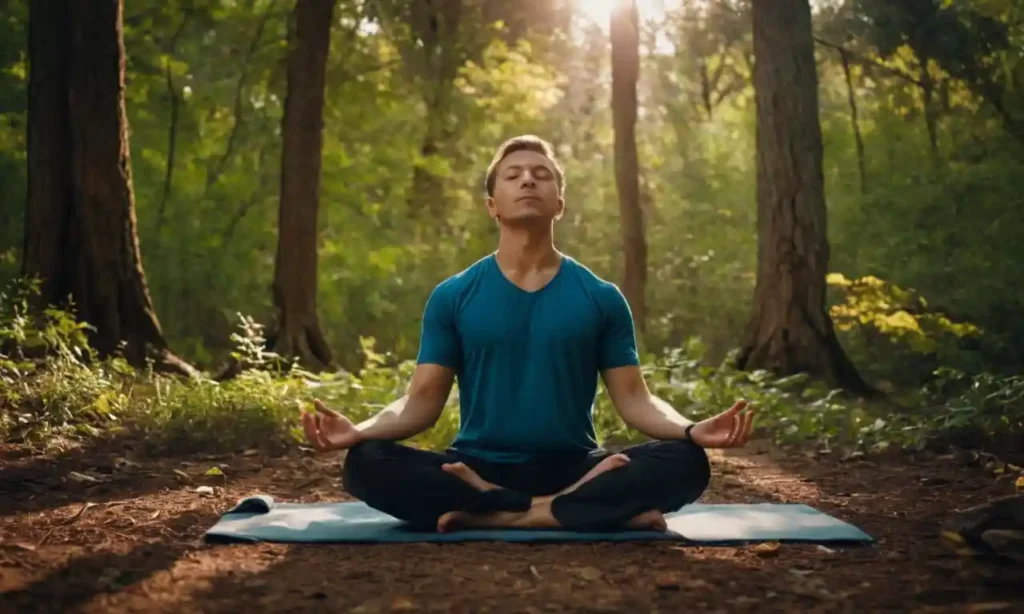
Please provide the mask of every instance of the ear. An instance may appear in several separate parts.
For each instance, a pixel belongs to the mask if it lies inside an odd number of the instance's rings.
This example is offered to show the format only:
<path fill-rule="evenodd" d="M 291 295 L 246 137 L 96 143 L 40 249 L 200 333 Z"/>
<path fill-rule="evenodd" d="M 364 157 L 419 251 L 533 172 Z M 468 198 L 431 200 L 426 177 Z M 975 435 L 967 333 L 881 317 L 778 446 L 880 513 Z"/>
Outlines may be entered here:
<path fill-rule="evenodd" d="M 496 204 L 494 198 L 489 196 L 485 202 L 489 214 L 492 219 L 497 219 L 498 215 Z"/>
<path fill-rule="evenodd" d="M 558 197 L 558 205 L 554 220 L 560 220 L 563 216 L 565 212 L 566 206 L 565 199 L 562 197 Z"/>

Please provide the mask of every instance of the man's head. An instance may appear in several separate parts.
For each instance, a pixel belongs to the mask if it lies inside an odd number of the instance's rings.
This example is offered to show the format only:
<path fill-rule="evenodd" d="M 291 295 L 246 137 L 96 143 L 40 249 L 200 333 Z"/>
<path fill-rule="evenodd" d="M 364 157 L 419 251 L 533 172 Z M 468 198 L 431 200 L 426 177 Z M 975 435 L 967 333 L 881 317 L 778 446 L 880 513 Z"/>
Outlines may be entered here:
<path fill-rule="evenodd" d="M 503 223 L 515 225 L 533 225 L 558 219 L 564 211 L 564 197 L 565 180 L 563 171 L 555 159 L 553 149 L 550 144 L 536 136 L 526 135 L 512 138 L 503 143 L 495 155 L 486 175 L 487 206 L 491 217 Z"/>

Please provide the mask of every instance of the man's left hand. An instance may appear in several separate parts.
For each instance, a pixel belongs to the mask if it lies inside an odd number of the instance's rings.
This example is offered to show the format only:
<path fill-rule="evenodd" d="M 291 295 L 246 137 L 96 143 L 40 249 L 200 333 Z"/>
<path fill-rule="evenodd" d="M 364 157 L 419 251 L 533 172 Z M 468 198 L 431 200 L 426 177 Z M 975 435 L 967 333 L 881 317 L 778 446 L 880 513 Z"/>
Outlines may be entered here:
<path fill-rule="evenodd" d="M 690 437 L 693 442 L 705 448 L 728 448 L 744 446 L 749 440 L 752 430 L 754 411 L 746 400 L 740 400 L 729 409 L 718 415 L 696 423 L 690 431 Z"/>

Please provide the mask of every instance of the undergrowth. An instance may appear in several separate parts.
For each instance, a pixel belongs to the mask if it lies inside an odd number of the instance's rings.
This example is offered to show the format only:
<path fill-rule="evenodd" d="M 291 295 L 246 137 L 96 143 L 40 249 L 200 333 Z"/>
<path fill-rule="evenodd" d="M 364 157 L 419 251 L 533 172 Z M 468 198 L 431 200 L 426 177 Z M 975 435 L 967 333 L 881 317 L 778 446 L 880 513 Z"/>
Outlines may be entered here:
<path fill-rule="evenodd" d="M 76 439 L 126 431 L 140 436 L 154 454 L 233 451 L 253 446 L 292 446 L 303 441 L 298 419 L 301 409 L 318 397 L 356 421 L 366 419 L 402 395 L 415 367 L 413 361 L 400 361 L 376 350 L 373 339 L 362 339 L 363 367 L 358 371 L 313 375 L 266 351 L 261 327 L 250 318 L 240 317 L 239 331 L 234 335 L 235 357 L 245 367 L 238 377 L 222 383 L 208 377 L 190 381 L 159 374 L 148 368 L 134 369 L 118 356 L 100 360 L 88 345 L 88 326 L 76 322 L 68 312 L 52 309 L 32 313 L 29 299 L 35 288 L 24 282 L 0 296 L 0 440 L 51 448 L 71 445 Z M 882 450 L 891 447 L 917 449 L 936 441 L 963 440 L 982 442 L 997 437 L 1024 433 L 1024 377 L 965 372 L 949 367 L 938 367 L 924 385 L 891 395 L 889 402 L 871 404 L 801 376 L 777 377 L 766 371 L 738 371 L 731 356 L 718 366 L 706 365 L 704 345 L 696 337 L 682 347 L 645 359 L 643 367 L 650 389 L 690 418 L 699 419 L 722 411 L 739 398 L 750 399 L 758 409 L 757 430 L 779 444 L 814 444 L 824 449 Z M 595 427 L 604 444 L 625 444 L 644 439 L 620 420 L 602 388 L 595 406 Z M 411 444 L 430 449 L 444 448 L 458 430 L 457 387 L 436 426 L 412 439 Z M 902 316 L 899 335 L 906 339 L 909 328 L 916 348 L 932 348 L 917 335 L 923 334 Z M 880 321 L 890 328 L 893 320 L 874 315 L 863 326 Z"/>

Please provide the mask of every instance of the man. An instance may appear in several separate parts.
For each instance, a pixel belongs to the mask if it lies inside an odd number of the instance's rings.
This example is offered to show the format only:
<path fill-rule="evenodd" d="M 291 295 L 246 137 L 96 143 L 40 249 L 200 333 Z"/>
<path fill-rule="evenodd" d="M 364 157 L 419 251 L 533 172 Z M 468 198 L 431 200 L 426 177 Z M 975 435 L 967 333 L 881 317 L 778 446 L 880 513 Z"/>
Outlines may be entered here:
<path fill-rule="evenodd" d="M 534 136 L 521 136 L 502 144 L 486 175 L 487 211 L 500 227 L 498 250 L 436 286 L 425 306 L 417 368 L 406 394 L 370 419 L 357 425 L 317 401 L 315 414 L 303 413 L 302 422 L 307 438 L 318 451 L 348 450 L 342 477 L 347 491 L 367 504 L 418 527 L 444 532 L 466 527 L 559 527 L 572 530 L 665 529 L 664 514 L 696 500 L 706 488 L 711 474 L 705 448 L 742 446 L 750 437 L 753 413 L 743 400 L 716 417 L 693 424 L 648 390 L 640 369 L 631 312 L 620 290 L 553 246 L 553 225 L 564 214 L 564 175 L 548 143 Z M 600 375 L 623 422 L 655 440 L 614 454 L 597 447 L 591 413 Z M 419 450 L 396 443 L 431 427 L 440 416 L 457 376 L 460 394 L 460 430 L 450 449 L 442 453 Z"/>

